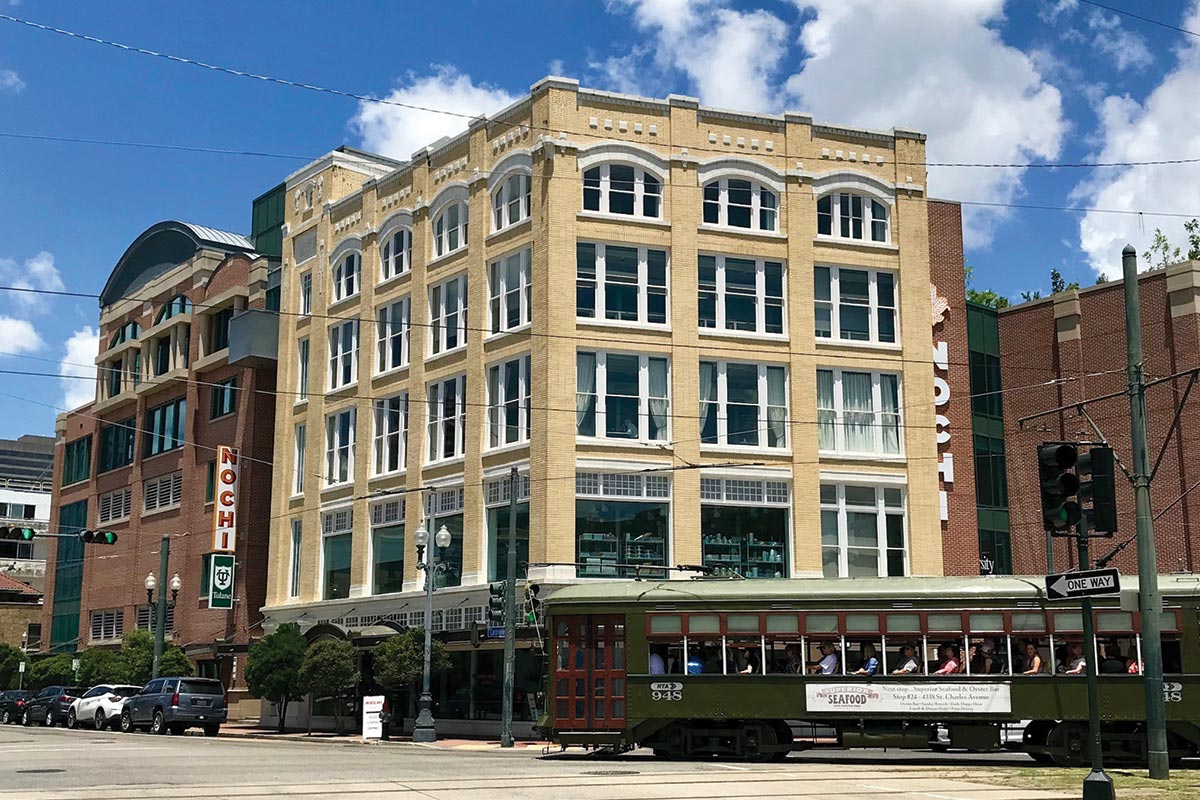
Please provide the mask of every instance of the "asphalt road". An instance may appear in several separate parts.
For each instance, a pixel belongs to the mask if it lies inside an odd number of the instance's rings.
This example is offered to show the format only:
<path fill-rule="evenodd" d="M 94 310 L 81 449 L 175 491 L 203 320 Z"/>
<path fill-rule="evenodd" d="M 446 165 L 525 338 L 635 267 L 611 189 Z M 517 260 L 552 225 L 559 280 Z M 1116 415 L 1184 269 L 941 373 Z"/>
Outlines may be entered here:
<path fill-rule="evenodd" d="M 779 764 L 755 765 L 716 762 L 678 763 L 660 761 L 640 752 L 614 758 L 568 754 L 543 755 L 538 751 L 465 751 L 407 744 L 370 745 L 296 741 L 268 741 L 230 737 L 163 736 L 9 726 L 0 728 L 0 800 L 189 800 L 233 798 L 371 798 L 375 800 L 498 800 L 515 797 L 530 800 L 649 800 L 727 798 L 886 798 L 892 800 L 1025 800 L 1066 796 L 971 783 L 973 770 L 1004 768 L 1003 759 L 930 757 L 887 757 L 881 752 L 797 754 Z"/>

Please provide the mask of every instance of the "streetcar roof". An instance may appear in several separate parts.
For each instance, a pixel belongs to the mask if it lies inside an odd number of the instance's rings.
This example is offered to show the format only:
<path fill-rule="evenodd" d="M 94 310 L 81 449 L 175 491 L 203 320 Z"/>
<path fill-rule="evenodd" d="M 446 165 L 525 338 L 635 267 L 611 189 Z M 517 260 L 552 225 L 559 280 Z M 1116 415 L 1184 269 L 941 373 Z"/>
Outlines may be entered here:
<path fill-rule="evenodd" d="M 547 603 L 643 603 L 666 604 L 753 601 L 776 603 L 832 600 L 865 601 L 874 599 L 891 601 L 908 600 L 939 601 L 972 598 L 1007 598 L 1029 600 L 1046 600 L 1045 575 L 1029 576 L 834 578 L 813 578 L 750 580 L 708 578 L 689 580 L 630 580 L 590 581 L 558 588 L 548 596 Z M 1159 575 L 1159 590 L 1167 597 L 1200 597 L 1200 574 Z M 1139 583 L 1136 575 L 1121 575 L 1122 592 L 1136 591 Z"/>

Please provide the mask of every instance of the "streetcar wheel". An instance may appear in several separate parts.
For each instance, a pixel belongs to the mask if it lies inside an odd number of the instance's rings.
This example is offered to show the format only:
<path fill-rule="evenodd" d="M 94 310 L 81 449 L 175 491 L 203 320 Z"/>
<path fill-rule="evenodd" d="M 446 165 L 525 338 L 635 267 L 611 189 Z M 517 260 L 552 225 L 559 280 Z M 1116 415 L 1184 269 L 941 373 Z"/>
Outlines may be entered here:
<path fill-rule="evenodd" d="M 1050 748 L 1050 756 L 1055 765 L 1062 767 L 1082 767 L 1088 764 L 1087 743 L 1088 732 L 1086 726 L 1076 722 L 1061 722 L 1052 729 L 1049 735 L 1047 744 Z"/>
<path fill-rule="evenodd" d="M 753 762 L 765 762 L 770 760 L 776 755 L 773 746 L 778 743 L 778 735 L 773 725 L 765 722 L 749 722 L 743 730 L 744 756 L 745 760 Z"/>

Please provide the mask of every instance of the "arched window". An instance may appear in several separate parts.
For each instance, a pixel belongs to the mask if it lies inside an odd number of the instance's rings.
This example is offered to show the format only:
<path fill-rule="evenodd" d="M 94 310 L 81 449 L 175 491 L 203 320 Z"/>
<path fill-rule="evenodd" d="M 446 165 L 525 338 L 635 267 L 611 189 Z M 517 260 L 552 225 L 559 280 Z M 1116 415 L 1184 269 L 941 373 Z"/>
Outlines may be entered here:
<path fill-rule="evenodd" d="M 125 342 L 138 339 L 141 331 L 139 323 L 131 321 L 122 325 L 120 329 L 114 334 L 110 341 L 109 347 L 110 349 Z"/>
<path fill-rule="evenodd" d="M 177 295 L 161 307 L 155 319 L 155 324 L 157 324 L 174 317 L 191 311 L 191 304 L 189 299 L 184 295 Z"/>
<path fill-rule="evenodd" d="M 778 196 L 770 189 L 754 181 L 732 177 L 713 180 L 704 186 L 703 207 L 703 221 L 707 224 L 718 225 L 752 230 L 778 232 Z"/>
<path fill-rule="evenodd" d="M 583 185 L 583 209 L 589 211 L 657 219 L 662 218 L 662 182 L 656 175 L 641 167 L 618 163 L 605 163 L 585 170 Z"/>
<path fill-rule="evenodd" d="M 333 272 L 333 302 L 337 302 L 358 294 L 360 287 L 361 254 L 355 251 L 347 253 L 338 260 Z"/>
<path fill-rule="evenodd" d="M 403 227 L 397 230 L 386 238 L 381 247 L 381 271 L 380 280 L 385 281 L 407 272 L 411 267 L 412 236 L 411 229 Z"/>
<path fill-rule="evenodd" d="M 890 241 L 889 207 L 885 203 L 866 195 L 845 192 L 828 194 L 818 199 L 818 234 L 838 238 L 886 243 Z"/>
<path fill-rule="evenodd" d="M 530 216 L 530 202 L 531 184 L 530 175 L 522 172 L 517 172 L 507 176 L 494 191 L 492 196 L 493 212 L 493 231 L 499 231 L 526 219 Z"/>
<path fill-rule="evenodd" d="M 465 200 L 452 202 L 444 208 L 434 221 L 433 227 L 434 233 L 434 253 L 435 257 L 446 255 L 467 246 L 468 240 L 468 206 Z"/>

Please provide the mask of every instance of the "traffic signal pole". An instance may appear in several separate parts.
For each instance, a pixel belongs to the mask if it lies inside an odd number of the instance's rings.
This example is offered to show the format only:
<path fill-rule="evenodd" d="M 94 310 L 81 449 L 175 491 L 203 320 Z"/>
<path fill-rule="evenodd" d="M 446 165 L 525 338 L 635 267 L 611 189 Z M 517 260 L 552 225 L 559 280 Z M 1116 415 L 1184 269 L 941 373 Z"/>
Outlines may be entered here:
<path fill-rule="evenodd" d="M 511 468 L 509 485 L 510 491 L 509 523 L 504 604 L 504 652 L 502 696 L 501 743 L 502 748 L 511 748 L 514 744 L 512 729 L 515 662 L 516 614 L 516 569 L 517 563 L 516 528 L 519 476 L 518 470 L 515 466 Z"/>
<path fill-rule="evenodd" d="M 1145 390 L 1136 249 L 1127 244 L 1122 253 L 1127 347 L 1127 365 L 1132 451 L 1132 478 L 1135 502 L 1139 585 L 1139 605 L 1142 628 L 1142 674 L 1144 686 L 1149 775 L 1153 779 L 1168 779 L 1169 771 L 1163 689 L 1163 670 L 1161 640 L 1161 619 L 1162 599 L 1159 591 L 1155 538 L 1150 498 L 1150 473 L 1146 427 Z"/>
<path fill-rule="evenodd" d="M 1086 683 L 1089 717 L 1089 751 L 1091 771 L 1084 781 L 1082 799 L 1087 800 L 1114 800 L 1115 794 L 1112 779 L 1103 771 L 1101 731 L 1097 675 L 1099 655 L 1095 632 L 1091 599 L 1085 596 L 1081 602 L 1085 653 Z M 1090 569 L 1089 554 L 1089 534 L 1086 514 L 1078 525 L 1076 538 L 1079 570 Z"/>

